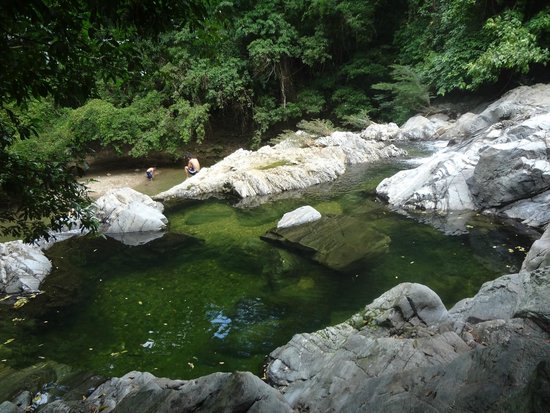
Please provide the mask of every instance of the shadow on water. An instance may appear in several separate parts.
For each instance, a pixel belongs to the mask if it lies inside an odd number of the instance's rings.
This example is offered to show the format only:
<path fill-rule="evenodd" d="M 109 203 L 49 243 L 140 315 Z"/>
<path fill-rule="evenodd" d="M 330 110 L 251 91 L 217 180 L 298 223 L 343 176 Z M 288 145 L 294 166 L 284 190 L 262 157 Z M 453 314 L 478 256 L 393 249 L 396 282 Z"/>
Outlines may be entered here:
<path fill-rule="evenodd" d="M 119 376 L 131 370 L 151 371 L 154 375 L 185 379 L 220 371 L 248 370 L 257 373 L 266 355 L 299 332 L 313 331 L 344 320 L 385 291 L 401 282 L 420 282 L 434 289 L 448 306 L 465 297 L 474 295 L 483 282 L 502 274 L 517 271 L 530 241 L 487 217 L 470 216 L 465 234 L 449 236 L 414 219 L 394 213 L 374 196 L 375 188 L 382 178 L 402 169 L 404 165 L 380 164 L 376 166 L 356 166 L 336 181 L 249 208 L 237 208 L 228 201 L 218 200 L 186 202 L 169 210 L 170 232 L 146 245 L 128 247 L 111 239 L 96 238 L 72 239 L 57 245 L 47 252 L 56 268 L 44 284 L 44 293 L 17 310 L 3 308 L 0 327 L 0 343 L 11 342 L 0 347 L 0 359 L 10 366 L 23 367 L 45 358 L 110 376 Z M 348 272 L 331 270 L 311 261 L 306 254 L 277 247 L 260 239 L 287 212 L 305 204 L 312 205 L 325 216 L 347 216 L 374 227 L 391 240 L 387 252 Z"/>

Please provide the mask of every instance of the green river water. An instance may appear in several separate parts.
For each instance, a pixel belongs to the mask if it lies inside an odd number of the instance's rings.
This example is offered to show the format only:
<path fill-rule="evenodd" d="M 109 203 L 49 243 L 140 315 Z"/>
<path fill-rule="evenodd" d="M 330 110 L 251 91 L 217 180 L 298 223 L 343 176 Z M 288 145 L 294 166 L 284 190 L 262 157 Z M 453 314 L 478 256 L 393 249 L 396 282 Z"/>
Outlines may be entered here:
<path fill-rule="evenodd" d="M 530 244 L 513 230 L 483 216 L 472 216 L 468 223 L 469 234 L 447 236 L 431 227 L 393 212 L 375 197 L 374 190 L 381 179 L 404 167 L 398 164 L 357 165 L 337 181 L 252 208 L 236 208 L 227 200 L 187 201 L 166 211 L 171 230 L 162 238 L 142 246 L 129 247 L 111 239 L 73 239 L 58 244 L 47 252 L 55 268 L 43 286 L 44 292 L 19 309 L 2 308 L 0 324 L 0 359 L 6 365 L 21 368 L 43 360 L 54 360 L 72 367 L 110 376 L 120 376 L 131 370 L 148 371 L 158 376 L 187 379 L 219 371 L 249 370 L 259 375 L 266 355 L 299 332 L 310 332 L 345 320 L 385 291 L 401 282 L 419 282 L 427 285 L 438 293 L 448 307 L 462 298 L 474 295 L 482 283 L 503 274 L 517 271 Z M 324 215 L 344 214 L 372 222 L 376 229 L 391 238 L 390 251 L 354 273 L 338 273 L 325 268 L 298 254 L 261 241 L 260 236 L 274 226 L 284 213 L 306 204 L 313 206 Z"/>

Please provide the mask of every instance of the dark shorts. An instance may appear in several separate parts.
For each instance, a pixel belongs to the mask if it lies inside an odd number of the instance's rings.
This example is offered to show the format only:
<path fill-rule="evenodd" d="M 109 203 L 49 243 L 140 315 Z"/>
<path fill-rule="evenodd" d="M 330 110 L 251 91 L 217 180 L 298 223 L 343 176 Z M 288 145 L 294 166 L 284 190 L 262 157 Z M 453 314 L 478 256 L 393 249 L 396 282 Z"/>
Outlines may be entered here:
<path fill-rule="evenodd" d="M 191 175 L 194 175 L 198 173 L 198 171 L 193 169 L 188 169 L 188 173 Z"/>
<path fill-rule="evenodd" d="M 151 172 L 146 172 L 146 175 L 149 180 L 152 180 L 153 178 L 153 173 Z"/>

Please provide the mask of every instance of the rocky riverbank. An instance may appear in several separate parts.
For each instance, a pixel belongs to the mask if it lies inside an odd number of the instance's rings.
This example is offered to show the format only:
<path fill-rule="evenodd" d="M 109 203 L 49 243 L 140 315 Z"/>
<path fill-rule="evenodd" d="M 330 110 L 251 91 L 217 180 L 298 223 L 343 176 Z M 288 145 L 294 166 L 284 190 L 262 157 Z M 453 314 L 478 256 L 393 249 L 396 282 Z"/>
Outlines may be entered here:
<path fill-rule="evenodd" d="M 455 218 L 466 210 L 503 215 L 519 221 L 544 234 L 532 247 L 519 273 L 504 275 L 483 285 L 477 294 L 447 309 L 435 292 L 420 284 L 402 283 L 380 296 L 346 322 L 311 333 L 296 334 L 289 343 L 271 352 L 266 367 L 266 382 L 247 372 L 218 373 L 192 380 L 161 379 L 145 372 L 131 372 L 120 378 L 112 378 L 86 392 L 66 393 L 62 398 L 32 407 L 30 394 L 22 385 L 4 393 L 0 412 L 20 412 L 33 407 L 42 412 L 213 411 L 293 411 L 297 412 L 352 411 L 394 412 L 410 411 L 497 412 L 506 411 L 543 412 L 550 403 L 550 204 L 550 85 L 517 88 L 477 113 L 464 113 L 456 119 L 447 116 L 415 117 L 400 128 L 395 125 L 372 125 L 360 134 L 339 134 L 324 138 L 307 137 L 252 152 L 240 150 L 178 186 L 160 194 L 154 199 L 196 198 L 228 194 L 245 199 L 270 195 L 332 179 L 343 172 L 347 164 L 401 154 L 388 143 L 405 139 L 448 139 L 450 144 L 417 167 L 392 176 L 378 185 L 377 193 L 402 214 L 424 210 L 423 221 L 432 221 L 445 232 L 468 231 Z M 310 234 L 319 224 L 334 225 L 316 219 L 305 233 L 295 234 L 293 226 L 278 229 L 278 235 L 311 244 Z M 113 194 L 110 198 L 128 200 L 120 211 L 132 223 L 134 194 Z M 358 263 L 360 259 L 333 264 L 346 266 Z M 104 224 L 113 224 L 115 217 L 108 214 Z M 319 262 L 331 262 L 327 256 L 319 255 Z M 166 224 L 159 215 L 158 231 Z M 324 250 L 316 238 L 314 248 Z M 1 277 L 6 278 L 5 263 Z"/>

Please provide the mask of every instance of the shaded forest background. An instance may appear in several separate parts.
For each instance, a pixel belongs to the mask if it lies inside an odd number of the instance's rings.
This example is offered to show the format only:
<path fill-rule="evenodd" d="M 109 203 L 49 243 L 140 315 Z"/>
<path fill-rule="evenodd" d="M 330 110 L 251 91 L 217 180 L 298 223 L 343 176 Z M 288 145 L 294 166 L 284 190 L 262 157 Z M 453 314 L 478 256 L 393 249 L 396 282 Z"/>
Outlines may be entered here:
<path fill-rule="evenodd" d="M 256 146 L 300 121 L 318 119 L 323 127 L 334 125 L 352 130 L 366 127 L 371 121 L 400 123 L 416 112 L 427 110 L 434 99 L 464 98 L 473 95 L 495 96 L 515 86 L 550 80 L 546 65 L 550 58 L 550 7 L 544 1 L 471 0 L 256 0 L 171 2 L 159 0 L 91 1 L 82 0 L 67 2 L 46 0 L 21 2 L 5 0 L 0 20 L 0 159 L 2 166 L 0 173 L 0 219 L 4 224 L 0 231 L 32 237 L 63 224 L 60 220 L 71 208 L 92 228 L 94 219 L 86 212 L 89 201 L 73 177 L 85 167 L 82 160 L 94 150 L 107 147 L 120 155 L 144 159 L 158 152 L 174 160 L 181 158 L 187 146 L 221 136 Z"/>

